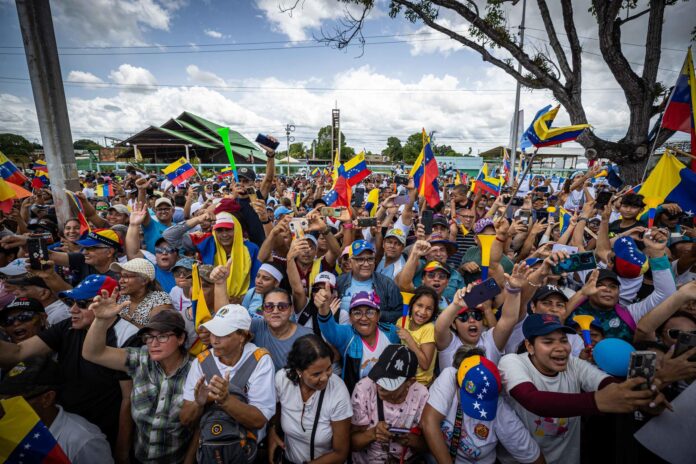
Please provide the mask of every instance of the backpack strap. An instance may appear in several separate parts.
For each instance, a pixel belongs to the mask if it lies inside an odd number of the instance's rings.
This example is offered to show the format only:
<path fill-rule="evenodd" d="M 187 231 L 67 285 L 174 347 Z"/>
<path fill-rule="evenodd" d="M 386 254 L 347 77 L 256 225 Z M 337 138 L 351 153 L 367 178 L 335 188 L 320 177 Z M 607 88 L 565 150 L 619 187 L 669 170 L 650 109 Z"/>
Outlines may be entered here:
<path fill-rule="evenodd" d="M 253 353 L 253 354 L 246 359 L 235 374 L 230 380 L 229 385 L 229 392 L 241 396 L 246 400 L 246 393 L 245 389 L 249 379 L 262 357 L 270 354 L 265 348 L 257 348 Z"/>
<path fill-rule="evenodd" d="M 196 355 L 207 382 L 210 382 L 213 376 L 218 375 L 216 376 L 222 377 L 222 375 L 214 360 L 214 358 L 210 350 L 206 350 Z"/>
<path fill-rule="evenodd" d="M 326 391 L 326 387 L 320 393 L 319 397 L 318 402 L 317 410 L 315 416 L 312 430 L 310 440 L 310 461 L 314 461 L 314 449 L 315 437 L 322 406 L 324 397 Z"/>
<path fill-rule="evenodd" d="M 614 309 L 619 318 L 625 323 L 627 324 L 631 331 L 635 332 L 637 327 L 636 323 L 628 310 L 623 305 L 617 304 Z"/>

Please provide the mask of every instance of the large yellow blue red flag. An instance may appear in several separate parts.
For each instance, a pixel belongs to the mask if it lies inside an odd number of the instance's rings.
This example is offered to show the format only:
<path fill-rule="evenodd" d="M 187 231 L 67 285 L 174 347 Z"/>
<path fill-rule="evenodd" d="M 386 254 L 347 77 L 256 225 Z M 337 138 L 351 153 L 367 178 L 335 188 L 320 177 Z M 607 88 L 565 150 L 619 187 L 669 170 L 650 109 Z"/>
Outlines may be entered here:
<path fill-rule="evenodd" d="M 18 185 L 22 185 L 28 180 L 26 176 L 20 171 L 14 163 L 10 160 L 0 151 L 0 176 L 7 181 Z"/>
<path fill-rule="evenodd" d="M 33 409 L 22 396 L 15 396 L 5 400 L 0 400 L 5 415 L 0 419 L 0 462 L 7 463 L 37 463 L 70 464 L 70 461 L 52 434 Z"/>
<path fill-rule="evenodd" d="M 581 135 L 585 129 L 591 127 L 589 124 L 582 124 L 560 127 L 552 127 L 552 124 L 560 108 L 560 105 L 552 109 L 550 104 L 537 113 L 534 119 L 524 135 L 535 147 L 542 147 L 561 143 L 574 140 Z"/>
<path fill-rule="evenodd" d="M 338 170 L 338 174 L 346 178 L 348 185 L 353 186 L 359 184 L 364 179 L 372 173 L 367 167 L 367 165 L 364 152 L 360 152 L 348 161 L 339 166 Z"/>
<path fill-rule="evenodd" d="M 367 196 L 365 207 L 365 209 L 368 213 L 370 217 L 375 217 L 379 204 L 379 193 L 380 193 L 379 189 L 375 188 L 370 191 Z"/>
<path fill-rule="evenodd" d="M 191 177 L 197 174 L 195 168 L 183 157 L 172 163 L 162 170 L 170 182 L 175 186 L 177 186 Z"/>
<path fill-rule="evenodd" d="M 658 204 L 667 202 L 670 203 L 676 203 L 689 215 L 696 213 L 696 173 L 689 169 L 668 151 L 665 152 L 653 170 L 640 187 L 638 192 L 647 199 L 654 200 Z"/>
<path fill-rule="evenodd" d="M 689 48 L 681 70 L 671 94 L 662 119 L 661 126 L 671 130 L 689 133 L 691 138 L 691 152 L 696 155 L 696 80 L 691 53 L 691 48 Z M 696 160 L 692 159 L 691 164 L 691 169 L 696 171 Z"/>
<path fill-rule="evenodd" d="M 409 176 L 414 178 L 414 184 L 418 191 L 419 196 L 424 197 L 431 208 L 433 208 L 440 202 L 438 176 L 439 172 L 438 166 L 432 149 L 430 140 L 424 128 L 422 132 L 423 147 L 411 170 Z"/>

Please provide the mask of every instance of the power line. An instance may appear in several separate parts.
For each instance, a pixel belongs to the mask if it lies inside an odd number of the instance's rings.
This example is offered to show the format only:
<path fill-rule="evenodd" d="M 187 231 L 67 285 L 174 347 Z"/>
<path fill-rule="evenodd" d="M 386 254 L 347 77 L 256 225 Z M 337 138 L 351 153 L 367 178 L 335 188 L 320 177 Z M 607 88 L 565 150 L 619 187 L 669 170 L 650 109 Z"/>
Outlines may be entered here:
<path fill-rule="evenodd" d="M 621 45 L 638 47 L 645 48 L 645 44 L 638 44 L 626 42 L 620 42 Z M 682 49 L 677 49 L 666 47 L 661 47 L 661 51 L 672 51 L 682 53 L 686 51 Z M 597 41 L 600 39 L 596 37 L 582 36 L 578 35 L 577 37 L 583 39 Z M 536 28 L 526 26 L 526 29 L 538 31 L 543 32 L 548 32 L 544 29 Z M 557 35 L 563 35 L 567 36 L 568 34 L 556 31 Z"/>

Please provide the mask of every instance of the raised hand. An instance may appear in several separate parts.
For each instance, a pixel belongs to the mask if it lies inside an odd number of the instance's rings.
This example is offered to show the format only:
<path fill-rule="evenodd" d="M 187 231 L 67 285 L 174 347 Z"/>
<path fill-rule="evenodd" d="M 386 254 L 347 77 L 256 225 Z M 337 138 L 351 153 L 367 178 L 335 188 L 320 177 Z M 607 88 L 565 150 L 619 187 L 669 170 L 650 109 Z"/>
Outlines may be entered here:
<path fill-rule="evenodd" d="M 430 251 L 431 247 L 431 246 L 427 241 L 423 240 L 417 240 L 412 249 L 412 253 L 415 253 L 417 257 L 422 257 L 426 255 Z"/>
<path fill-rule="evenodd" d="M 121 310 L 129 305 L 129 300 L 121 303 L 117 303 L 118 293 L 115 289 L 110 296 L 107 290 L 102 290 L 100 295 L 96 296 L 88 309 L 93 312 L 97 319 L 111 319 L 116 317 L 121 311 Z"/>
<path fill-rule="evenodd" d="M 211 270 L 209 278 L 213 281 L 215 285 L 221 284 L 225 284 L 231 272 L 232 258 L 230 258 L 225 265 L 219 265 Z"/>
<path fill-rule="evenodd" d="M 507 280 L 507 284 L 510 288 L 515 289 L 521 288 L 529 281 L 529 277 L 532 273 L 533 269 L 528 266 L 524 261 L 515 264 L 511 274 L 504 274 Z"/>
<path fill-rule="evenodd" d="M 665 255 L 669 233 L 666 229 L 660 229 L 654 228 L 651 229 L 643 235 L 643 242 L 645 246 L 645 254 L 649 257 L 660 257 Z"/>
<path fill-rule="evenodd" d="M 599 292 L 599 288 L 597 286 L 597 282 L 599 274 L 599 269 L 593 270 L 585 284 L 580 290 L 583 295 L 587 297 L 591 297 Z"/>
<path fill-rule="evenodd" d="M 147 206 L 145 203 L 138 203 L 132 207 L 134 208 L 131 213 L 129 221 L 130 225 L 135 225 L 137 226 L 142 225 L 147 215 L 149 214 Z"/>

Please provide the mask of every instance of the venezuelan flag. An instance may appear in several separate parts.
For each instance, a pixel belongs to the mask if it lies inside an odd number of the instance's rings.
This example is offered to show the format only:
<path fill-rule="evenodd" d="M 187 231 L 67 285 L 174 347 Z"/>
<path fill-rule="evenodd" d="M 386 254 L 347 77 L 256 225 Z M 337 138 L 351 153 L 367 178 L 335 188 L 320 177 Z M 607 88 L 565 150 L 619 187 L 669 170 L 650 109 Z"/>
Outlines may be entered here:
<path fill-rule="evenodd" d="M 312 177 L 316 177 L 321 175 L 321 170 L 317 167 L 312 170 L 310 174 L 311 174 Z"/>
<path fill-rule="evenodd" d="M 349 207 L 351 202 L 352 194 L 352 190 L 345 177 L 339 175 L 331 190 L 326 194 L 324 195 L 323 200 L 330 206 L 342 206 Z"/>
<path fill-rule="evenodd" d="M 81 201 L 74 193 L 68 190 L 65 190 L 66 194 L 71 200 L 75 206 L 77 210 L 77 216 L 80 223 L 80 234 L 84 234 L 85 232 L 89 232 L 91 229 L 86 219 Z"/>
<path fill-rule="evenodd" d="M 198 174 L 191 164 L 187 162 L 185 158 L 182 157 L 162 170 L 167 177 L 169 181 L 171 181 L 174 186 L 177 186 L 191 177 Z"/>
<path fill-rule="evenodd" d="M 48 185 L 49 185 L 50 181 L 47 175 L 44 174 L 40 172 L 39 173 L 33 176 L 31 183 L 32 188 L 37 189 L 43 188 Z"/>
<path fill-rule="evenodd" d="M 0 151 L 0 176 L 7 181 L 14 183 L 18 185 L 22 185 L 28 180 L 26 176 L 19 170 L 15 164 L 11 161 Z"/>
<path fill-rule="evenodd" d="M 689 133 L 691 137 L 691 149 L 692 153 L 696 153 L 696 80 L 691 53 L 691 48 L 689 47 L 680 73 L 674 88 L 671 94 L 662 119 L 661 127 L 672 130 Z M 692 160 L 691 165 L 692 170 L 696 170 L 696 160 Z"/>
<path fill-rule="evenodd" d="M 667 203 L 677 203 L 685 213 L 690 215 L 696 213 L 696 173 L 690 170 L 673 155 L 669 151 L 665 151 L 660 160 L 640 188 L 638 192 L 646 198 L 646 204 L 653 200 L 656 204 Z"/>
<path fill-rule="evenodd" d="M 438 177 L 439 173 L 437 162 L 433 153 L 429 137 L 423 128 L 422 133 L 423 147 L 410 172 L 410 176 L 414 178 L 414 184 L 418 190 L 420 196 L 424 196 L 429 206 L 433 208 L 440 202 Z"/>
<path fill-rule="evenodd" d="M 550 104 L 537 113 L 534 119 L 525 134 L 528 140 L 536 147 L 542 147 L 552 145 L 574 140 L 581 135 L 584 130 L 591 126 L 588 124 L 583 124 L 552 128 L 551 126 L 560 108 L 560 105 L 552 109 Z"/>
<path fill-rule="evenodd" d="M 565 233 L 570 224 L 570 221 L 572 216 L 569 211 L 562 207 L 559 207 L 559 224 L 561 236 Z"/>
<path fill-rule="evenodd" d="M 192 317 L 194 321 L 194 326 L 197 332 L 198 331 L 199 325 L 213 318 L 212 316 L 206 302 L 202 289 L 201 280 L 197 263 L 194 263 L 192 269 L 192 278 L 193 280 L 191 293 L 192 311 Z M 198 338 L 189 350 L 192 355 L 196 355 L 203 351 L 207 348 Z"/>
<path fill-rule="evenodd" d="M 4 410 L 4 415 L 0 420 L 0 462 L 15 463 L 33 463 L 70 464 L 69 460 L 55 438 L 33 409 L 22 396 L 17 396 L 4 400 L 0 400 L 1 405 Z"/>
<path fill-rule="evenodd" d="M 367 168 L 367 164 L 365 160 L 365 155 L 363 151 L 359 153 L 345 163 L 339 166 L 338 170 L 338 174 L 347 180 L 348 185 L 353 186 L 359 184 L 364 179 L 370 175 L 371 171 Z"/>
<path fill-rule="evenodd" d="M 370 217 L 375 217 L 378 208 L 379 202 L 379 189 L 374 188 L 370 191 L 367 197 L 365 206 L 365 210 L 368 212 Z"/>
<path fill-rule="evenodd" d="M 113 197 L 114 195 L 113 185 L 108 183 L 106 184 L 98 184 L 96 187 L 95 192 L 96 196 L 101 197 Z"/>
<path fill-rule="evenodd" d="M 226 177 L 231 176 L 233 175 L 233 171 L 231 167 L 226 167 L 222 169 L 221 168 L 220 175 L 222 177 Z"/>
<path fill-rule="evenodd" d="M 487 176 L 482 179 L 480 179 L 475 182 L 476 190 L 478 190 L 497 196 L 499 195 L 503 182 L 504 182 L 502 178 L 492 177 Z"/>
<path fill-rule="evenodd" d="M 45 173 L 49 173 L 48 172 L 46 161 L 42 160 L 37 160 L 32 166 L 32 170 L 36 171 L 40 171 Z"/>
<path fill-rule="evenodd" d="M 406 318 L 408 318 L 410 301 L 414 295 L 413 293 L 405 292 L 401 292 L 402 297 L 403 301 L 402 313 L 401 324 L 401 328 L 405 327 Z"/>

